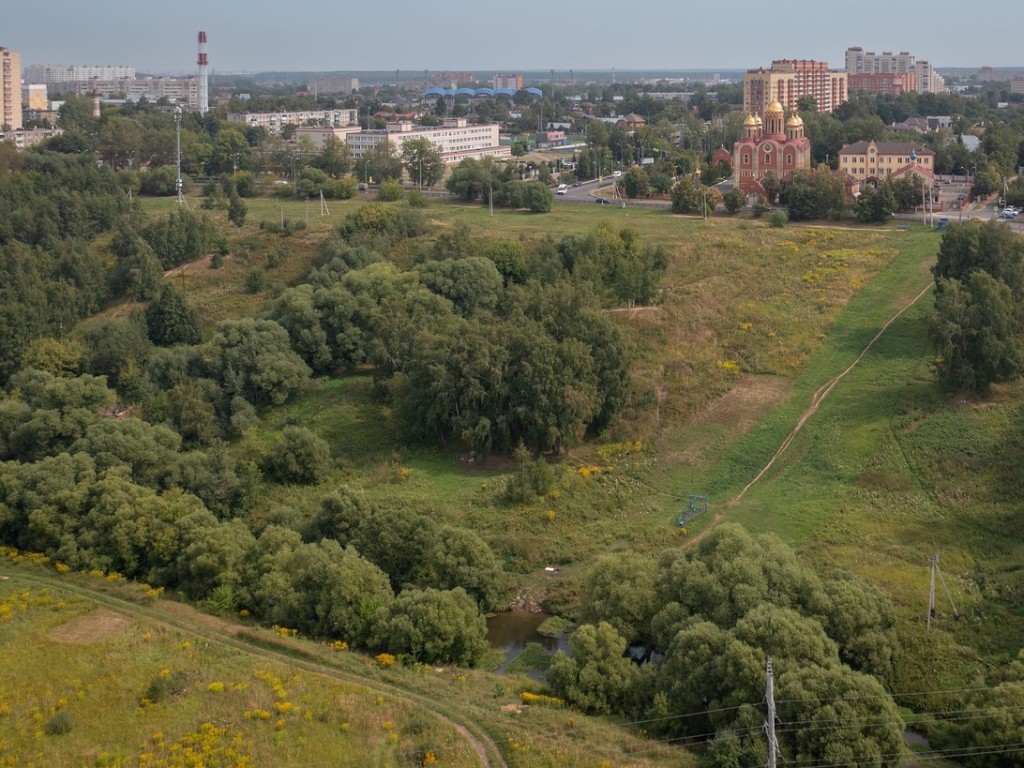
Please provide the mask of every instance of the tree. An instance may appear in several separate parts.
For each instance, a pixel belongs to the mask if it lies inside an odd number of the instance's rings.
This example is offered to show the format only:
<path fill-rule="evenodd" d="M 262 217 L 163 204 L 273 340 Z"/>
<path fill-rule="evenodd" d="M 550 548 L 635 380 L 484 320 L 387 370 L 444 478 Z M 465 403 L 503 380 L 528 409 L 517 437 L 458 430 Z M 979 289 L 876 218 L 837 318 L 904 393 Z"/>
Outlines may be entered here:
<path fill-rule="evenodd" d="M 319 154 L 312 162 L 313 166 L 319 169 L 331 177 L 336 179 L 345 176 L 351 169 L 351 162 L 348 144 L 334 136 L 328 136 Z"/>
<path fill-rule="evenodd" d="M 402 149 L 402 161 L 408 176 L 418 187 L 432 187 L 443 178 L 445 171 L 445 165 L 441 151 L 433 142 L 425 138 L 420 138 L 404 142 Z"/>
<path fill-rule="evenodd" d="M 597 625 L 583 624 L 570 637 L 571 655 L 557 654 L 548 672 L 548 680 L 556 694 L 589 713 L 604 714 L 624 711 L 639 676 L 639 669 L 625 653 L 627 642 L 610 623 L 601 622 Z"/>
<path fill-rule="evenodd" d="M 589 624 L 610 623 L 625 641 L 639 641 L 649 644 L 654 639 L 647 636 L 651 622 L 659 607 L 656 589 L 656 569 L 654 560 L 646 556 L 632 552 L 605 555 L 599 558 L 587 576 L 587 587 L 580 611 L 582 621 Z"/>
<path fill-rule="evenodd" d="M 268 456 L 266 462 L 266 471 L 270 476 L 283 483 L 314 484 L 320 482 L 328 472 L 330 461 L 330 449 L 328 443 L 307 428 L 290 425 L 283 427 L 280 439 Z"/>
<path fill-rule="evenodd" d="M 453 664 L 473 667 L 487 651 L 486 623 L 475 602 L 462 588 L 448 591 L 431 589 L 403 591 L 386 609 L 379 612 L 379 620 L 375 634 L 375 645 L 388 652 L 409 657 L 416 661 L 429 664 Z"/>
<path fill-rule="evenodd" d="M 726 209 L 729 213 L 734 214 L 743 208 L 746 204 L 746 196 L 739 187 L 732 187 L 723 197 L 723 202 Z"/>
<path fill-rule="evenodd" d="M 689 175 L 684 175 L 676 184 L 673 188 L 672 193 L 672 213 L 692 213 L 700 210 L 701 204 L 701 198 L 700 189 Z"/>
<path fill-rule="evenodd" d="M 229 221 L 239 228 L 243 227 L 247 212 L 247 207 L 238 192 L 233 190 L 229 198 L 228 210 L 227 215 Z"/>
<path fill-rule="evenodd" d="M 270 320 L 245 319 L 237 321 L 225 321 L 219 324 L 215 333 L 206 346 L 208 370 L 229 396 L 240 395 L 254 404 L 282 404 L 307 383 L 310 373 L 308 366 L 290 349 L 287 331 L 278 324 Z"/>
<path fill-rule="evenodd" d="M 492 610 L 496 607 L 502 585 L 502 570 L 498 560 L 487 543 L 471 530 L 444 525 L 439 531 L 433 546 L 426 554 L 428 567 L 432 574 L 431 583 L 441 589 L 451 589 L 461 587 L 474 598 L 483 610 Z"/>
<path fill-rule="evenodd" d="M 1021 314 L 1010 290 L 1004 283 L 979 269 L 969 273 L 964 281 L 936 278 L 936 314 L 932 328 L 932 334 L 937 346 L 937 371 L 943 384 L 951 388 L 985 392 L 992 383 L 1011 380 L 1024 371 L 1024 357 L 1016 339 L 1021 327 Z"/>
<path fill-rule="evenodd" d="M 357 163 L 356 172 L 362 178 L 372 180 L 378 183 L 389 180 L 400 180 L 402 175 L 402 159 L 398 154 L 394 145 L 389 140 L 380 142 L 370 149 Z"/>
<path fill-rule="evenodd" d="M 622 182 L 626 195 L 630 198 L 646 197 L 649 193 L 650 189 L 650 184 L 647 172 L 642 166 L 631 166 L 624 176 Z"/>
<path fill-rule="evenodd" d="M 550 212 L 553 204 L 553 194 L 551 190 L 547 185 L 540 181 L 527 181 L 523 187 L 522 206 L 528 210 L 535 213 L 544 212 Z"/>
<path fill-rule="evenodd" d="M 148 335 L 151 341 L 158 346 L 171 346 L 175 344 L 198 344 L 201 339 L 201 325 L 198 313 L 180 290 L 169 283 L 163 286 L 159 298 L 147 307 L 145 314 Z"/>
<path fill-rule="evenodd" d="M 868 186 L 864 187 L 855 205 L 855 210 L 858 220 L 867 223 L 879 223 L 887 221 L 891 218 L 895 207 L 895 197 L 891 186 L 886 179 L 877 189 Z"/>
<path fill-rule="evenodd" d="M 817 99 L 812 95 L 804 95 L 797 98 L 797 111 L 802 113 L 817 112 Z"/>

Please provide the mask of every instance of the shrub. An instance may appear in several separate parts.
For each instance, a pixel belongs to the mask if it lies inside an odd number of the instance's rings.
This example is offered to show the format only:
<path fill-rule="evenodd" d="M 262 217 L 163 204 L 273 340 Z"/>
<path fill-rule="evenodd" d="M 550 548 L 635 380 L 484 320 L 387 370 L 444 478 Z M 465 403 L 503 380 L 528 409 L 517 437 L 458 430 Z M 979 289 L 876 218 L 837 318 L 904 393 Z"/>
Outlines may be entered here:
<path fill-rule="evenodd" d="M 44 732 L 48 735 L 62 735 L 71 731 L 74 726 L 74 722 L 67 710 L 61 709 L 53 715 L 53 717 L 48 721 L 44 727 Z"/>
<path fill-rule="evenodd" d="M 151 680 L 139 703 L 142 705 L 159 703 L 171 697 L 182 694 L 188 686 L 189 680 L 187 673 L 180 671 L 171 672 L 164 670 Z"/>
<path fill-rule="evenodd" d="M 378 192 L 378 199 L 385 202 L 396 201 L 402 199 L 405 193 L 403 188 L 400 182 L 393 180 L 389 180 L 381 183 Z"/>
<path fill-rule="evenodd" d="M 770 213 L 768 217 L 768 225 L 774 228 L 783 228 L 786 224 L 788 220 L 786 213 L 780 210 L 775 210 Z"/>
<path fill-rule="evenodd" d="M 269 287 L 269 280 L 265 271 L 262 267 L 254 267 L 248 273 L 245 280 L 245 289 L 247 293 L 254 294 L 264 291 Z"/>

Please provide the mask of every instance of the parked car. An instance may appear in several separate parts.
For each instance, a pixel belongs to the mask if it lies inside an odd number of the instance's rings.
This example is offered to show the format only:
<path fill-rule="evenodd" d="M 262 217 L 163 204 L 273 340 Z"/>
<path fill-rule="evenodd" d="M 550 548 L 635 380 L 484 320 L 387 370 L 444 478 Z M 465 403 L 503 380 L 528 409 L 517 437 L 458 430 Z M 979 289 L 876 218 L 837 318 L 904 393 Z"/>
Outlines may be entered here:
<path fill-rule="evenodd" d="M 611 201 L 609 199 L 602 197 L 597 197 L 594 201 L 598 204 L 606 205 L 610 204 Z"/>

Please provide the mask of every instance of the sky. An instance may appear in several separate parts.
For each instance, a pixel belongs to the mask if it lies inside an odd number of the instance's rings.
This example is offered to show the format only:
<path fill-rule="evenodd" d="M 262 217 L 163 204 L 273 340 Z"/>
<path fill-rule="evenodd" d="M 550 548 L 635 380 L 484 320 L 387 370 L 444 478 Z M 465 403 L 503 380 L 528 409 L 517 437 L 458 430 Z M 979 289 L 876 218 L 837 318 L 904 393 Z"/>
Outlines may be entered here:
<path fill-rule="evenodd" d="M 490 0 L 277 0 L 49 0 L 42 6 L 24 2 L 11 3 L 0 17 L 0 46 L 21 52 L 23 64 L 126 64 L 141 73 L 180 75 L 195 73 L 197 31 L 207 31 L 210 68 L 216 72 L 434 70 L 465 71 L 685 69 L 744 69 L 770 65 L 772 58 L 821 59 L 842 70 L 846 47 L 860 46 L 870 51 L 905 51 L 938 67 L 1024 66 L 1024 47 L 1020 43 L 1023 17 L 1019 0 L 987 0 L 983 3 L 943 0 L 894 2 L 890 0 L 772 0 L 602 2 L 593 0 L 517 0 L 503 3 Z"/>

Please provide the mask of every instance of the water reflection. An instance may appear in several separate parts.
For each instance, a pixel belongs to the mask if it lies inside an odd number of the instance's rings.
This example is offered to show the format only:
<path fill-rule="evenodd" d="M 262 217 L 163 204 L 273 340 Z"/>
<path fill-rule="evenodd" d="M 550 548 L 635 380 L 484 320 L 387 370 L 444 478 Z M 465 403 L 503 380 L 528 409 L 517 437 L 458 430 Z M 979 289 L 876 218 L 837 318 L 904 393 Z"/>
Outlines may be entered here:
<path fill-rule="evenodd" d="M 553 654 L 560 650 L 569 653 L 568 636 L 564 634 L 554 636 L 538 632 L 539 628 L 550 618 L 551 614 L 521 611 L 511 611 L 495 614 L 487 619 L 487 639 L 491 647 L 504 652 L 504 659 L 498 671 L 504 673 L 510 663 L 532 643 L 542 646 L 546 652 Z"/>

